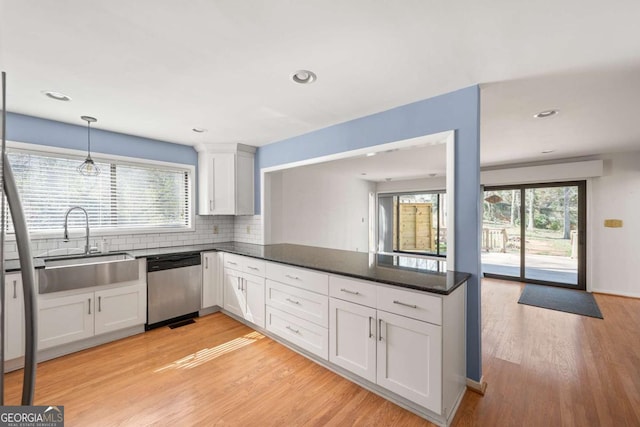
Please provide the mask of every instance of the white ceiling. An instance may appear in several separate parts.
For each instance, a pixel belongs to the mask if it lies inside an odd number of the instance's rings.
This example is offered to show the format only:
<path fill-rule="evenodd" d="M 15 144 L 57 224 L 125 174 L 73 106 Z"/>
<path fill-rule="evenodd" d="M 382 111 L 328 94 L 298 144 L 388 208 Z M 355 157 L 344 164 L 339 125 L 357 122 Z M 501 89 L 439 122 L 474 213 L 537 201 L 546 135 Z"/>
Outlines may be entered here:
<path fill-rule="evenodd" d="M 575 156 L 640 148 L 640 122 L 637 118 L 640 89 L 640 2 L 634 0 L 607 2 L 592 0 L 539 0 L 535 2 L 454 0 L 448 1 L 403 0 L 397 2 L 368 0 L 294 2 L 289 0 L 199 0 L 79 1 L 0 0 L 0 68 L 8 73 L 8 111 L 83 125 L 80 115 L 97 116 L 99 128 L 191 145 L 203 142 L 238 142 L 258 146 L 475 84 L 482 84 L 482 164 L 491 165 Z M 303 87 L 290 81 L 291 73 L 302 68 L 316 71 L 319 80 Z M 60 91 L 74 98 L 71 102 L 56 102 L 41 95 L 44 90 Z M 560 115 L 544 120 L 532 119 L 534 112 L 559 107 Z M 205 134 L 194 134 L 193 126 L 209 129 Z M 544 149 L 556 150 L 546 156 L 539 153 Z"/>

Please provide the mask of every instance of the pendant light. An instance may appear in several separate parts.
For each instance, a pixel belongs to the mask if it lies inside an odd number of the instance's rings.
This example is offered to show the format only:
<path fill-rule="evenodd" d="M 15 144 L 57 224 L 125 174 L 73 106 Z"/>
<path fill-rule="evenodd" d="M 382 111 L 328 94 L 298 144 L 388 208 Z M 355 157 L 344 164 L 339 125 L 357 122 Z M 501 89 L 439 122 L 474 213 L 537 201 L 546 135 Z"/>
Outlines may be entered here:
<path fill-rule="evenodd" d="M 100 170 L 95 163 L 91 157 L 90 152 L 91 145 L 90 140 L 90 135 L 91 123 L 97 122 L 97 119 L 93 117 L 87 116 L 81 116 L 81 119 L 87 122 L 88 134 L 88 151 L 87 156 L 85 160 L 77 169 L 79 173 L 85 176 L 96 176 L 100 174 Z"/>

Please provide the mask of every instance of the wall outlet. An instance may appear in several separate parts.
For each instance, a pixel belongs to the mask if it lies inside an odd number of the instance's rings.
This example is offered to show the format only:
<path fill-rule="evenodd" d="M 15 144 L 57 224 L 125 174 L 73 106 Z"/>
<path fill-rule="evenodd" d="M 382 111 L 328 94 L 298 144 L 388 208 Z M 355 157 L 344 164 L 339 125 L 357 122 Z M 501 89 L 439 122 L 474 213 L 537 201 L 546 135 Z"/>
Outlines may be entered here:
<path fill-rule="evenodd" d="M 246 233 L 249 234 L 250 234 L 251 230 L 251 226 L 249 225 L 247 225 L 246 229 Z"/>
<path fill-rule="evenodd" d="M 219 232 L 218 226 L 216 225 L 214 225 L 213 228 L 213 234 L 218 234 Z"/>

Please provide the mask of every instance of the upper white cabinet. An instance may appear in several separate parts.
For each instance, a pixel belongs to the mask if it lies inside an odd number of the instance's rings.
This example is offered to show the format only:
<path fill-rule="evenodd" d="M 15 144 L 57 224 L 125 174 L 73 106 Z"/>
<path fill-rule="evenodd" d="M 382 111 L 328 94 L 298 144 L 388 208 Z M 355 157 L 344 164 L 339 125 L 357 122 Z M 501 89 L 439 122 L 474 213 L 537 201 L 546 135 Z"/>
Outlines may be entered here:
<path fill-rule="evenodd" d="M 200 215 L 254 215 L 254 165 L 255 147 L 238 144 L 206 144 L 198 147 L 198 162 L 199 206 L 198 211 Z"/>

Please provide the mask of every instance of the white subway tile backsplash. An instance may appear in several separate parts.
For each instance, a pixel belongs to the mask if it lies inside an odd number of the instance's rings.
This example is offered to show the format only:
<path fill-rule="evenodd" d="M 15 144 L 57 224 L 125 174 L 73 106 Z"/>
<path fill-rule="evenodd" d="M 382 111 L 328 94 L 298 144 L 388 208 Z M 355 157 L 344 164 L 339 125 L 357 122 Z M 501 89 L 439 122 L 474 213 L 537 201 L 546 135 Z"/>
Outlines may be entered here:
<path fill-rule="evenodd" d="M 100 247 L 100 242 L 106 241 L 110 251 L 124 251 L 134 249 L 139 249 L 185 245 L 216 243 L 228 241 L 234 241 L 257 244 L 263 244 L 263 230 L 262 219 L 260 215 L 253 216 L 196 216 L 194 221 L 195 231 L 140 234 L 130 234 L 99 236 L 91 236 L 90 245 Z M 35 256 L 45 256 L 48 251 L 55 250 L 71 250 L 79 248 L 84 248 L 85 240 L 82 236 L 74 237 L 68 242 L 63 242 L 62 238 L 32 239 L 32 250 Z M 4 255 L 5 259 L 17 259 L 18 255 L 15 241 L 5 241 Z M 213 233 L 215 225 L 218 233 Z M 249 231 L 247 234 L 247 226 L 249 226 Z"/>

